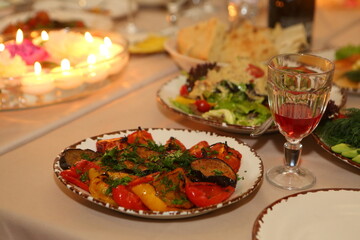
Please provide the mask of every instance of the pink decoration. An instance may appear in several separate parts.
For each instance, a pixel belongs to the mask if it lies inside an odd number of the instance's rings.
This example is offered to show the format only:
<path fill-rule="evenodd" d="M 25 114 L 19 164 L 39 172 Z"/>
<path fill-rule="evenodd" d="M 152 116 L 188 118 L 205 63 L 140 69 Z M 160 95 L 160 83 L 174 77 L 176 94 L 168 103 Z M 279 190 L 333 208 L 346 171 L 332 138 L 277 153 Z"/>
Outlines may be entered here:
<path fill-rule="evenodd" d="M 49 56 L 49 55 L 46 50 L 40 47 L 33 44 L 30 40 L 26 39 L 20 44 L 15 44 L 17 43 L 11 44 L 6 44 L 6 50 L 7 48 L 13 58 L 16 55 L 18 55 L 25 61 L 27 65 L 32 65 L 37 61 L 41 62 L 42 61 L 46 60 Z"/>

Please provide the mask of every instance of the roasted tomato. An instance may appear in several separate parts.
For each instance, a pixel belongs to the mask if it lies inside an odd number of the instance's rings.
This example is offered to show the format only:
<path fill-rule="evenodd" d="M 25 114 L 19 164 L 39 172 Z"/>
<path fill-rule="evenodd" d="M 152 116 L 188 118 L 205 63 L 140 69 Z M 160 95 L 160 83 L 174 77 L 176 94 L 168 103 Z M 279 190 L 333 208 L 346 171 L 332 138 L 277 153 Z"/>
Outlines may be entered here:
<path fill-rule="evenodd" d="M 223 202 L 225 200 L 235 191 L 235 188 L 230 186 L 226 187 L 221 187 L 218 185 L 214 183 L 204 182 L 199 182 L 191 183 L 191 182 L 186 184 L 186 194 L 189 200 L 193 203 L 198 207 L 205 207 Z"/>
<path fill-rule="evenodd" d="M 128 146 L 127 139 L 123 137 L 122 138 L 118 138 L 110 139 L 100 140 L 96 142 L 96 146 L 97 152 L 104 153 L 105 153 L 106 150 L 109 150 L 115 147 L 116 147 L 120 150 L 126 148 L 124 147 Z"/>
<path fill-rule="evenodd" d="M 112 189 L 112 195 L 114 200 L 118 205 L 128 209 L 139 210 L 148 210 L 148 208 L 144 205 L 139 197 L 128 189 L 126 186 L 122 185 L 118 185 L 117 187 Z"/>
<path fill-rule="evenodd" d="M 189 153 L 197 158 L 201 158 L 206 156 L 206 152 L 209 147 L 209 145 L 207 141 L 202 141 L 193 146 L 189 149 Z"/>
<path fill-rule="evenodd" d="M 235 173 L 238 172 L 239 168 L 240 168 L 242 155 L 236 150 L 230 147 L 225 143 L 217 143 L 209 147 L 210 148 L 209 157 L 217 158 L 222 160 L 228 164 L 233 169 Z"/>
<path fill-rule="evenodd" d="M 165 147 L 167 151 L 174 151 L 178 150 L 182 151 L 182 152 L 186 150 L 186 148 L 182 142 L 177 139 L 173 137 L 172 137 L 166 142 Z"/>
<path fill-rule="evenodd" d="M 148 131 L 139 129 L 137 131 L 133 133 L 128 135 L 128 143 L 132 144 L 136 143 L 141 144 L 147 144 L 149 140 L 150 141 L 154 141 L 151 134 Z"/>

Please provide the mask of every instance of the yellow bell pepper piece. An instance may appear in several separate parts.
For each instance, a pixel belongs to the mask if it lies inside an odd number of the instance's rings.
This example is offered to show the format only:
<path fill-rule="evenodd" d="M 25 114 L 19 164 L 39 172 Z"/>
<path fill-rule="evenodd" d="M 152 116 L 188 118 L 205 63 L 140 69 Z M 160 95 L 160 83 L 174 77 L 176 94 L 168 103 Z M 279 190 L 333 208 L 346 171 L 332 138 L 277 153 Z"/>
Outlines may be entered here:
<path fill-rule="evenodd" d="M 175 101 L 179 103 L 188 105 L 189 104 L 194 104 L 196 100 L 188 98 L 183 97 L 181 96 L 177 96 L 175 99 Z"/>
<path fill-rule="evenodd" d="M 89 187 L 89 191 L 94 198 L 97 199 L 101 200 L 107 203 L 109 203 L 113 205 L 117 205 L 115 201 L 111 197 L 106 194 L 106 192 L 109 187 L 109 185 L 103 181 L 104 176 L 101 175 L 100 172 L 93 168 L 91 168 L 88 173 L 89 175 L 90 182 Z"/>
<path fill-rule="evenodd" d="M 150 210 L 157 211 L 168 211 L 169 209 L 165 203 L 165 202 L 160 199 L 160 198 L 156 196 L 156 192 L 154 187 L 147 183 L 143 183 L 145 184 L 139 184 L 135 186 L 131 189 L 133 193 L 135 193 L 141 200 Z"/>

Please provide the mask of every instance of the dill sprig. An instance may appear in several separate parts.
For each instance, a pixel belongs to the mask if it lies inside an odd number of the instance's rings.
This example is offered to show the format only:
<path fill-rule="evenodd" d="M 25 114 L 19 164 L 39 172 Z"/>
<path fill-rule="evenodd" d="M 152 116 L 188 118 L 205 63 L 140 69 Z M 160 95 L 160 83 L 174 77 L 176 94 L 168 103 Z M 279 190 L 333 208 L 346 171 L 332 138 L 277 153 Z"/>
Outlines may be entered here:
<path fill-rule="evenodd" d="M 332 146 L 341 143 L 345 143 L 350 145 L 356 148 L 360 148 L 360 109 L 353 108 L 345 109 L 344 115 L 347 117 L 343 118 L 339 118 L 329 121 L 327 121 L 321 125 L 317 131 L 317 133 L 322 139 L 326 144 Z"/>

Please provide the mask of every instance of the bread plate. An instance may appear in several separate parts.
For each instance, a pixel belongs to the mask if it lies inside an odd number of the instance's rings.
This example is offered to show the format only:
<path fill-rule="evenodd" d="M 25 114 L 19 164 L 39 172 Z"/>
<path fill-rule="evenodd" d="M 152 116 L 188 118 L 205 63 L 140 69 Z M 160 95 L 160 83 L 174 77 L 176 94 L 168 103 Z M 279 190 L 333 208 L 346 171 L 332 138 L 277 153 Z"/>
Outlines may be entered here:
<path fill-rule="evenodd" d="M 183 70 L 187 72 L 189 72 L 192 67 L 194 67 L 199 64 L 203 64 L 207 62 L 207 61 L 195 58 L 182 54 L 177 50 L 177 45 L 175 36 L 165 41 L 164 46 L 165 49 L 169 54 L 177 65 Z M 219 66 L 228 64 L 226 63 L 218 63 Z"/>

